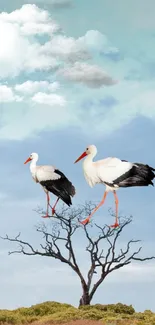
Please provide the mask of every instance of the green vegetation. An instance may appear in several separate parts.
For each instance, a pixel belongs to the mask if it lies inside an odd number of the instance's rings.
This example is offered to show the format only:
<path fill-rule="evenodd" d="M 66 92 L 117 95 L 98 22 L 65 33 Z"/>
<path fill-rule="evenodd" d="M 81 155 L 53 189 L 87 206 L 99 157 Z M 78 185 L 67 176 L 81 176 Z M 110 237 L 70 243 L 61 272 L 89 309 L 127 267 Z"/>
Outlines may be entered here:
<path fill-rule="evenodd" d="M 56 302 L 47 302 L 35 305 L 28 308 L 19 308 L 13 311 L 9 310 L 0 310 L 0 324 L 29 324 L 35 322 L 36 325 L 47 324 L 52 324 L 68 322 L 75 320 L 87 319 L 94 320 L 99 320 L 105 325 L 155 325 L 155 314 L 148 310 L 142 313 L 136 313 L 134 309 L 131 305 L 129 306 L 119 303 L 118 304 L 104 305 L 99 304 L 88 306 L 81 306 L 80 308 L 76 308 L 68 304 L 63 304 Z"/>

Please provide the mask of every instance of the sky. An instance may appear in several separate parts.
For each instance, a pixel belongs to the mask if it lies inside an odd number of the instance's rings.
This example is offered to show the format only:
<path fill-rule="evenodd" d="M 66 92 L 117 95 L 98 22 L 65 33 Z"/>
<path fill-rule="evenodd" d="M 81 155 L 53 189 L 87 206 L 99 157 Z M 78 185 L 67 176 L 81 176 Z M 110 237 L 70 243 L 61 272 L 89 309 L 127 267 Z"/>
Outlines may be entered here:
<path fill-rule="evenodd" d="M 92 189 L 86 183 L 83 175 L 81 163 L 74 165 L 75 160 L 89 144 L 96 144 L 98 151 L 96 159 L 112 156 L 135 162 L 143 162 L 155 167 L 154 143 L 155 135 L 155 59 L 154 55 L 155 25 L 154 15 L 155 5 L 154 0 L 125 0 L 104 0 L 96 2 L 92 0 L 13 0 L 1 0 L 0 7 L 0 96 L 0 150 L 1 154 L 0 165 L 1 174 L 0 205 L 1 225 L 0 236 L 8 235 L 13 236 L 21 232 L 23 239 L 28 240 L 39 247 L 39 239 L 34 227 L 43 220 L 34 210 L 39 206 L 45 208 L 45 194 L 39 186 L 32 181 L 29 166 L 23 164 L 31 152 L 38 152 L 40 164 L 52 164 L 61 170 L 74 184 L 77 192 L 72 205 L 83 204 L 86 200 L 99 201 L 103 194 L 104 186 L 97 186 Z M 8 251 L 17 247 L 1 240 L 0 245 L 0 285 L 1 289 L 0 308 L 16 308 L 20 306 L 27 306 L 49 300 L 71 303 L 77 307 L 81 292 L 79 281 L 73 273 L 64 265 L 51 259 L 14 255 L 8 256 Z M 155 262 L 142 264 L 133 264 L 109 276 L 96 294 L 92 303 L 115 303 L 120 302 L 133 305 L 138 312 L 147 309 L 155 310 L 154 304 L 155 280 L 154 272 Z M 154 229 L 155 225 L 154 214 L 155 209 L 154 188 L 150 186 L 146 188 L 138 188 L 122 189 L 118 191 L 120 215 L 133 217 L 133 221 L 122 240 L 122 246 L 129 239 L 141 239 L 144 255 L 148 256 L 154 254 Z M 104 207 L 93 218 L 111 224 L 111 218 L 108 213 L 108 208 L 114 208 L 113 194 L 109 194 Z M 85 266 L 84 249 L 81 240 L 76 242 L 76 248 L 80 253 L 80 264 Z M 51 194 L 52 203 L 55 198 Z M 70 295 L 66 294 L 70 288 Z M 49 227 L 51 221 L 47 220 Z"/>

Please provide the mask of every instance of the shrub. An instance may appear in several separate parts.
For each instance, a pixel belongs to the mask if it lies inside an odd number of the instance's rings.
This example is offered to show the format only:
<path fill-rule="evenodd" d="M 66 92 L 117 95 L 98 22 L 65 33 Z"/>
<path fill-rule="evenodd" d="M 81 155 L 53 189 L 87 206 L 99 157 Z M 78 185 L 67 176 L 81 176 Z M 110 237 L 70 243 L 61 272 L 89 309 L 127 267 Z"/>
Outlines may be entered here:
<path fill-rule="evenodd" d="M 72 307 L 73 308 L 75 308 L 68 304 L 62 304 L 58 302 L 45 302 L 43 303 L 37 304 L 28 308 L 20 308 L 15 311 L 19 312 L 22 316 L 23 315 L 27 316 L 25 315 L 31 316 L 33 315 L 38 316 L 42 316 L 50 314 L 52 314 L 58 311 L 65 310 Z"/>
<path fill-rule="evenodd" d="M 99 320 L 103 318 L 103 312 L 98 310 L 94 308 L 90 308 L 92 309 L 84 310 L 82 312 L 82 319 L 88 319 L 95 320 Z"/>
<path fill-rule="evenodd" d="M 132 306 L 131 304 L 130 306 L 120 303 L 116 303 L 118 304 L 110 304 L 106 305 L 98 304 L 94 305 L 95 308 L 103 311 L 112 311 L 116 313 L 120 313 L 127 314 L 131 315 L 135 313 L 135 311 L 133 307 Z"/>
<path fill-rule="evenodd" d="M 79 310 L 73 307 L 71 307 L 66 310 L 57 312 L 53 314 L 46 316 L 42 317 L 39 322 L 42 323 L 46 323 L 50 321 L 53 322 L 59 322 L 59 323 L 63 322 L 67 322 L 73 320 L 77 320 L 82 318 L 82 314 L 79 311 Z"/>
<path fill-rule="evenodd" d="M 12 313 L 8 311 L 4 311 L 0 312 L 0 324 L 6 323 L 15 324 L 20 322 L 19 319 L 18 315 L 17 315 L 12 312 Z"/>
<path fill-rule="evenodd" d="M 87 306 L 81 306 L 80 308 L 76 308 L 68 304 L 63 304 L 56 302 L 47 302 L 35 305 L 28 308 L 19 308 L 13 311 L 7 310 L 0 310 L 0 325 L 27 325 L 31 323 L 35 323 L 32 325 L 50 325 L 59 323 L 66 323 L 69 325 L 70 321 L 83 320 L 101 321 L 103 325 L 155 325 L 155 315 L 151 310 L 146 310 L 142 313 L 136 313 L 131 305 L 129 306 L 119 303 L 115 305 L 113 304 L 105 305 L 99 304 Z"/>

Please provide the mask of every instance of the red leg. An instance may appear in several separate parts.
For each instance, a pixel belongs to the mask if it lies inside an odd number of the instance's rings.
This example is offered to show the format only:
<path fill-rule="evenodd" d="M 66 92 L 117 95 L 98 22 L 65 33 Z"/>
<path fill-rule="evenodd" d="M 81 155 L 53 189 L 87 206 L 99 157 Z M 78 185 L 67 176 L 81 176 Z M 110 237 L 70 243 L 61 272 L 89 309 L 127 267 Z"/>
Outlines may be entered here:
<path fill-rule="evenodd" d="M 48 193 L 47 195 L 48 205 L 49 205 L 52 210 L 52 207 L 50 203 L 50 197 Z"/>
<path fill-rule="evenodd" d="M 47 197 L 47 208 L 46 215 L 44 216 L 41 217 L 43 218 L 49 218 L 49 204 L 50 198 L 48 192 L 46 193 Z"/>
<path fill-rule="evenodd" d="M 94 207 L 94 209 L 90 215 L 85 219 L 81 222 L 79 223 L 82 223 L 84 225 L 88 223 L 89 223 L 90 219 L 95 212 L 104 204 L 107 194 L 106 190 L 104 194 L 104 195 L 101 201 L 95 209 Z"/>
<path fill-rule="evenodd" d="M 59 199 L 58 197 L 52 209 L 52 214 L 53 216 L 55 212 L 55 208 L 59 200 Z"/>
<path fill-rule="evenodd" d="M 50 205 L 50 199 L 49 194 L 47 194 L 48 204 L 51 208 L 52 210 L 52 214 L 53 216 L 55 212 L 55 208 L 59 200 L 59 199 L 58 197 L 53 207 Z"/>
<path fill-rule="evenodd" d="M 119 227 L 118 214 L 118 203 L 119 203 L 117 195 L 115 189 L 113 192 L 115 199 L 116 213 L 116 217 L 114 225 L 111 225 L 111 227 L 115 228 Z"/>

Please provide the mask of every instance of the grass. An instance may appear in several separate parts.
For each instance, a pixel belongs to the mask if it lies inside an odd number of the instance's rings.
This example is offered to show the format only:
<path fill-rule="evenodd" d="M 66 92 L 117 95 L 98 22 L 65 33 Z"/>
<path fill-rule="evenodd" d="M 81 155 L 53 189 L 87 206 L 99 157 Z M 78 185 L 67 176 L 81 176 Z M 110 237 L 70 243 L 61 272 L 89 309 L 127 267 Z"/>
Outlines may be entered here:
<path fill-rule="evenodd" d="M 131 305 L 129 306 L 119 303 L 118 304 L 104 305 L 99 304 L 88 306 L 83 306 L 79 308 L 76 308 L 68 304 L 63 304 L 56 302 L 46 302 L 39 304 L 35 305 L 28 308 L 19 308 L 15 310 L 0 310 L 0 324 L 13 324 L 17 325 L 24 324 L 43 325 L 58 324 L 91 325 L 132 325 L 155 325 L 155 314 L 149 310 L 147 310 L 142 313 L 137 313 Z"/>

